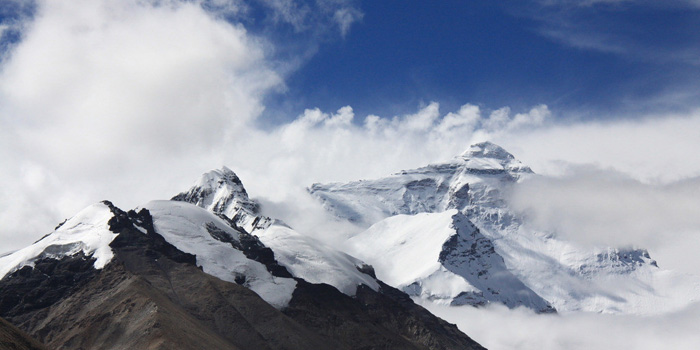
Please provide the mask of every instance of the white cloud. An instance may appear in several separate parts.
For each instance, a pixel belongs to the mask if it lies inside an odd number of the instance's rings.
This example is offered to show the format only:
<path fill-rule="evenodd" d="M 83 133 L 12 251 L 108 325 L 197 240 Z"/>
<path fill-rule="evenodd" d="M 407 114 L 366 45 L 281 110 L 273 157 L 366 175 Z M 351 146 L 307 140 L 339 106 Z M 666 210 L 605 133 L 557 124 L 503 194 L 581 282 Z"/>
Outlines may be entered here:
<path fill-rule="evenodd" d="M 696 214 L 700 204 L 700 177 L 669 185 L 650 185 L 613 171 L 586 167 L 575 167 L 565 176 L 553 178 L 541 177 L 523 182 L 512 195 L 511 202 L 513 207 L 525 213 L 536 228 L 555 233 L 563 239 L 587 245 L 648 248 L 663 268 L 680 270 L 689 273 L 696 273 L 700 263 L 694 253 L 700 246 L 700 219 Z"/>
<path fill-rule="evenodd" d="M 318 0 L 314 1 L 294 0 L 258 0 L 271 11 L 271 17 L 274 22 L 279 23 L 284 23 L 290 25 L 297 33 L 306 31 L 310 31 L 319 34 L 326 31 L 330 27 L 337 27 L 342 37 L 345 37 L 350 30 L 352 25 L 362 19 L 364 15 L 354 4 L 354 0 Z"/>
<path fill-rule="evenodd" d="M 551 117 L 551 113 L 546 105 L 540 105 L 533 108 L 528 113 L 519 113 L 511 117 L 511 110 L 507 107 L 501 108 L 492 112 L 487 119 L 484 120 L 481 125 L 484 130 L 488 132 L 506 132 L 514 130 L 518 130 L 524 128 L 530 128 L 542 125 Z"/>
<path fill-rule="evenodd" d="M 634 316 L 580 313 L 564 315 L 538 315 L 526 309 L 510 310 L 503 306 L 495 305 L 485 308 L 460 307 L 454 308 L 429 304 L 424 305 L 437 315 L 452 323 L 456 323 L 459 328 L 488 349 L 548 350 L 627 349 L 648 350 L 663 349 L 694 350 L 700 342 L 700 334 L 696 330 L 696 322 L 700 317 L 700 304 L 696 303 L 681 311 L 655 316 Z"/>
<path fill-rule="evenodd" d="M 306 21 L 310 11 L 309 7 L 294 0 L 261 0 L 264 4 L 273 10 L 273 18 L 278 21 L 290 24 L 296 31 L 301 31 L 307 28 L 307 24 Z"/>
<path fill-rule="evenodd" d="M 260 198 L 266 211 L 303 230 L 320 235 L 331 230 L 353 230 L 350 226 L 330 220 L 316 202 L 306 197 L 304 188 L 314 182 L 347 181 L 375 177 L 448 159 L 461 153 L 472 141 L 493 140 L 540 173 L 559 177 L 532 181 L 513 197 L 518 207 L 531 213 L 536 224 L 583 243 L 648 245 L 660 265 L 695 273 L 700 265 L 696 252 L 700 247 L 696 214 L 698 192 L 700 111 L 680 116 L 651 116 L 634 120 L 559 124 L 544 104 L 519 114 L 506 107 L 493 111 L 467 103 L 457 111 L 442 112 L 435 101 L 403 116 L 357 116 L 349 105 L 333 113 L 310 108 L 292 121 L 264 131 L 254 124 L 264 107 L 262 97 L 284 84 L 278 72 L 271 67 L 262 40 L 251 35 L 241 26 L 224 22 L 220 11 L 246 12 L 245 4 L 233 1 L 179 2 L 145 2 L 137 0 L 78 0 L 67 2 L 41 1 L 40 11 L 0 70 L 0 217 L 0 253 L 27 245 L 85 206 L 107 198 L 126 210 L 154 199 L 166 199 L 186 188 L 204 171 L 226 164 L 238 173 L 252 196 Z M 631 345 L 613 336 L 637 329 L 643 333 L 631 343 L 638 348 L 688 347 L 698 342 L 696 332 L 689 332 L 696 309 L 656 318 L 631 318 L 588 315 L 573 317 L 533 316 L 522 310 L 470 310 L 466 314 L 484 321 L 469 324 L 465 331 L 495 348 L 595 348 Z M 362 15 L 350 19 L 335 18 L 342 33 Z M 676 328 L 669 328 L 662 322 L 675 321 Z"/>
<path fill-rule="evenodd" d="M 648 249 L 661 267 L 695 274 L 700 266 L 700 259 L 694 252 L 700 248 L 700 221 L 695 213 L 700 206 L 700 156 L 695 151 L 700 145 L 697 133 L 700 128 L 700 113 L 695 112 L 682 116 L 652 117 L 610 122 L 585 122 L 563 125 L 551 124 L 521 132 L 493 133 L 491 139 L 507 148 L 536 172 L 547 176 L 523 183 L 513 195 L 512 204 L 529 215 L 533 225 L 542 230 L 550 230 L 565 238 L 587 245 L 635 246 Z"/>
<path fill-rule="evenodd" d="M 0 137 L 3 141 L 1 177 L 4 183 L 14 183 L 2 188 L 3 242 L 11 242 L 19 235 L 31 232 L 32 237 L 16 240 L 26 242 L 51 230 L 46 221 L 39 230 L 31 213 L 50 213 L 56 223 L 88 203 L 107 198 L 122 202 L 147 194 L 160 198 L 163 188 L 170 188 L 167 180 L 192 167 L 209 167 L 213 159 L 220 159 L 221 145 L 246 127 L 262 110 L 261 98 L 269 90 L 280 85 L 282 80 L 269 68 L 258 40 L 248 35 L 244 28 L 217 19 L 196 4 L 172 2 L 156 5 L 140 1 L 79 1 L 42 3 L 35 19 L 2 67 L 0 78 Z M 7 243 L 2 250 L 18 247 Z M 189 173 L 193 179 L 201 169 Z"/>
<path fill-rule="evenodd" d="M 564 238 L 591 244 L 621 246 L 657 246 L 670 235 L 695 230 L 700 231 L 700 217 L 694 214 L 700 206 L 700 177 L 677 184 L 661 186 L 645 184 L 615 172 L 579 167 L 566 176 L 555 178 L 536 178 L 523 182 L 513 196 L 513 203 L 515 207 L 529 214 L 535 223 L 544 229 L 556 232 Z"/>
<path fill-rule="evenodd" d="M 700 156 L 693 151 L 700 145 L 696 130 L 700 130 L 700 111 L 695 111 L 684 115 L 657 115 L 617 121 L 593 121 L 569 123 L 555 123 L 545 124 L 541 127 L 505 133 L 491 133 L 491 139 L 517 155 L 519 159 L 528 164 L 538 173 L 550 175 L 561 175 L 566 167 L 560 162 L 575 164 L 591 164 L 606 169 L 614 169 L 646 183 L 666 183 L 690 177 L 700 176 Z"/>

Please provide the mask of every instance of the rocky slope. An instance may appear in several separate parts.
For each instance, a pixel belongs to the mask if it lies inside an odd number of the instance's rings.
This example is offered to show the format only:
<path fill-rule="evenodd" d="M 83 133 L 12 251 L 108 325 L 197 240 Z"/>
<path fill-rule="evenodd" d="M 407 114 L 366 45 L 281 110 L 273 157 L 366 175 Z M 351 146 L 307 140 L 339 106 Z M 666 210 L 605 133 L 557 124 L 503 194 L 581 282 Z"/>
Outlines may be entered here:
<path fill-rule="evenodd" d="M 7 350 L 47 350 L 44 346 L 32 338 L 27 334 L 0 317 L 0 349 Z"/>

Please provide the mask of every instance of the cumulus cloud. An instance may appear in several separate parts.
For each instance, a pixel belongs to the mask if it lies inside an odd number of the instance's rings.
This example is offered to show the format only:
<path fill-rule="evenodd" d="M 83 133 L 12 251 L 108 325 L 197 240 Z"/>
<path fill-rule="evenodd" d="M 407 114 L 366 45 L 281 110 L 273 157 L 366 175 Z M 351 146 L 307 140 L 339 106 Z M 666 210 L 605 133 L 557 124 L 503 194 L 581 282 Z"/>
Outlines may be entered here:
<path fill-rule="evenodd" d="M 251 192 L 275 200 L 282 200 L 288 192 L 287 188 L 309 186 L 312 182 L 345 181 L 383 176 L 406 168 L 422 166 L 431 162 L 444 161 L 461 153 L 471 143 L 479 138 L 489 138 L 489 133 L 483 130 L 482 124 L 488 123 L 489 113 L 483 113 L 478 106 L 467 104 L 455 112 L 441 113 L 439 103 L 434 102 L 421 107 L 416 113 L 388 118 L 371 115 L 361 118 L 356 117 L 351 107 L 346 106 L 331 114 L 315 109 L 308 109 L 296 119 L 269 132 L 256 131 L 255 137 L 247 138 L 231 146 L 241 151 L 226 155 L 232 164 L 240 164 L 239 171 L 245 176 L 248 172 L 247 164 L 255 164 L 255 170 L 249 172 Z M 524 130 L 539 125 L 547 107 L 539 106 L 528 112 L 511 116 L 507 110 L 501 111 L 505 117 L 504 130 Z"/>
<path fill-rule="evenodd" d="M 3 236 L 14 236 L 35 229 L 31 213 L 58 213 L 65 217 L 84 205 L 85 200 L 94 201 L 117 194 L 115 200 L 124 200 L 129 192 L 145 192 L 157 197 L 159 192 L 148 190 L 164 186 L 167 181 L 155 181 L 150 185 L 140 184 L 146 177 L 156 179 L 192 166 L 209 164 L 222 143 L 258 116 L 263 107 L 260 101 L 265 92 L 280 85 L 282 79 L 268 66 L 259 42 L 242 27 L 225 22 L 206 12 L 196 3 L 125 1 L 96 1 L 44 2 L 24 33 L 24 38 L 9 55 L 0 72 L 0 131 L 4 145 L 1 152 L 3 181 L 16 184 L 2 188 Z M 50 229 L 45 227 L 35 235 Z"/>
<path fill-rule="evenodd" d="M 266 95 L 284 87 L 283 74 L 271 63 L 265 40 L 250 33 L 241 25 L 224 21 L 226 15 L 247 13 L 246 2 L 217 0 L 201 1 L 79 0 L 67 2 L 42 1 L 31 22 L 22 22 L 22 37 L 5 54 L 0 77 L 0 253 L 25 246 L 52 230 L 55 225 L 93 202 L 108 198 L 126 210 L 150 200 L 167 198 L 187 188 L 201 173 L 225 164 L 238 173 L 252 196 L 260 199 L 267 214 L 285 219 L 300 230 L 329 238 L 325 232 L 354 230 L 350 224 L 333 221 L 304 191 L 312 183 L 376 178 L 404 169 L 451 159 L 476 141 L 491 140 L 502 145 L 539 173 L 550 177 L 529 181 L 513 198 L 515 205 L 533 218 L 533 224 L 584 244 L 648 244 L 662 267 L 672 265 L 694 273 L 700 265 L 695 256 L 700 244 L 693 208 L 698 208 L 700 161 L 695 151 L 699 148 L 700 112 L 676 116 L 651 116 L 637 120 L 561 124 L 545 104 L 521 112 L 466 104 L 455 111 L 442 111 L 437 101 L 418 107 L 415 113 L 396 116 L 357 116 L 350 105 L 333 112 L 309 108 L 290 121 L 264 130 L 256 126 Z M 577 317 L 535 316 L 521 310 L 469 309 L 463 314 L 484 321 L 477 324 L 459 319 L 464 330 L 489 346 L 507 348 L 575 348 L 628 347 L 612 336 L 638 328 L 645 335 L 634 346 L 658 345 L 659 329 L 672 336 L 675 349 L 699 342 L 694 332 L 687 332 L 696 308 L 671 315 L 639 319 L 589 315 Z M 346 1 L 317 1 L 343 35 L 363 16 Z M 278 1 L 279 9 L 308 22 L 300 5 Z M 662 327 L 669 320 L 687 320 L 676 328 Z M 591 330 L 600 336 L 590 337 L 579 329 Z M 1 24 L 5 34 L 11 25 Z"/>

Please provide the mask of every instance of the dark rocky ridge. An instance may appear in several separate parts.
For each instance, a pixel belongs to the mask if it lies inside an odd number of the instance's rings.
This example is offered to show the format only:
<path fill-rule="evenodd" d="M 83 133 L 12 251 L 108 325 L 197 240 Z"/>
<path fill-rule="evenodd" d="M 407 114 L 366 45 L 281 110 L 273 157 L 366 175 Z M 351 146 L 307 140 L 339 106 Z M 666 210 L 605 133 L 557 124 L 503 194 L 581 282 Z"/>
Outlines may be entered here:
<path fill-rule="evenodd" d="M 282 312 L 309 328 L 318 329 L 321 334 L 348 343 L 352 349 L 431 349 L 435 350 L 460 349 L 485 349 L 459 331 L 456 326 L 436 317 L 423 308 L 415 304 L 408 295 L 392 287 L 380 282 L 381 290 L 377 292 L 363 285 L 359 286 L 355 298 L 348 297 L 330 286 L 322 284 L 310 284 L 299 280 L 299 285 L 288 308 Z"/>
<path fill-rule="evenodd" d="M 93 267 L 94 259 L 90 257 L 85 257 L 81 252 L 73 256 L 67 257 L 60 260 L 45 258 L 36 261 L 34 267 L 26 266 L 6 276 L 0 283 L 0 316 L 10 319 L 13 323 L 18 324 L 24 323 L 24 315 L 40 311 L 60 301 L 81 288 L 93 278 L 97 272 Z"/>

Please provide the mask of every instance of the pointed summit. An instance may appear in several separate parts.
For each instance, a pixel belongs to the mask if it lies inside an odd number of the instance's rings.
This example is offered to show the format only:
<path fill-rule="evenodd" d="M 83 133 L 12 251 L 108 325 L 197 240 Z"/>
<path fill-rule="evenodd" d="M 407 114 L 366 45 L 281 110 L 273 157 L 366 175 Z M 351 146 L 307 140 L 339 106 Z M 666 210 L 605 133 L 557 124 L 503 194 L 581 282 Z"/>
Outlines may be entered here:
<path fill-rule="evenodd" d="M 203 174 L 193 185 L 189 190 L 174 196 L 171 200 L 191 203 L 216 214 L 222 215 L 233 221 L 248 232 L 258 228 L 269 226 L 270 219 L 259 215 L 259 207 L 258 203 L 250 199 L 239 177 L 228 167 L 224 166 L 220 169 L 216 169 Z"/>
<path fill-rule="evenodd" d="M 231 212 L 232 206 L 240 208 L 244 208 L 252 213 L 257 213 L 258 207 L 257 203 L 249 199 L 248 195 L 239 177 L 229 168 L 224 166 L 220 169 L 216 169 L 203 174 L 193 185 L 188 191 L 179 194 L 172 198 L 172 200 L 188 202 L 209 210 L 218 214 L 223 214 L 230 217 L 235 213 Z"/>
<path fill-rule="evenodd" d="M 473 173 L 486 173 L 506 171 L 511 174 L 526 173 L 532 173 L 531 169 L 519 161 L 510 153 L 503 148 L 491 142 L 486 141 L 478 143 L 472 145 L 457 158 L 465 162 L 465 169 Z"/>
<path fill-rule="evenodd" d="M 503 148 L 491 142 L 486 141 L 471 145 L 467 150 L 463 152 L 460 156 L 465 159 L 478 158 L 490 158 L 502 160 L 508 160 L 515 159 L 513 155 L 508 152 Z"/>

